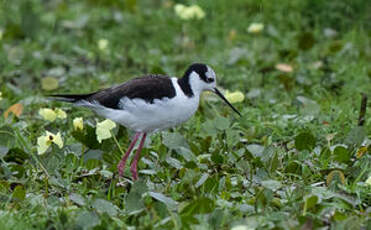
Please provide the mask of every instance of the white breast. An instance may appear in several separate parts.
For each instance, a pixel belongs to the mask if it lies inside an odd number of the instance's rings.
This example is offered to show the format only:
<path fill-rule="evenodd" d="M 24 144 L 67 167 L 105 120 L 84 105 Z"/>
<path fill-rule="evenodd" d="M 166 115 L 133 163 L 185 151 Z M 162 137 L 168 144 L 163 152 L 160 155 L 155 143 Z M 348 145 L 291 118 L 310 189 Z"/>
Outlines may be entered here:
<path fill-rule="evenodd" d="M 155 99 L 153 104 L 151 104 L 141 99 L 130 99 L 125 97 L 121 99 L 119 108 L 120 106 L 124 110 L 119 110 L 104 108 L 94 109 L 97 113 L 118 123 L 137 132 L 150 132 L 170 128 L 186 121 L 194 114 L 198 107 L 199 103 L 199 95 L 195 95 L 190 98 L 185 95 L 177 83 L 177 78 L 171 78 L 172 82 L 176 92 L 176 96 L 172 98 Z"/>

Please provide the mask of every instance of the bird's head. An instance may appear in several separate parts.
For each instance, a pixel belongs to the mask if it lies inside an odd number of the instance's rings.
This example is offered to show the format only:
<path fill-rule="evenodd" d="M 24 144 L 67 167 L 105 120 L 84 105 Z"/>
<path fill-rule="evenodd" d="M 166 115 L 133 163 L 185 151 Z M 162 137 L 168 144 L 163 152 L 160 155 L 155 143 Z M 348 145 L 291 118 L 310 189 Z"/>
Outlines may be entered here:
<path fill-rule="evenodd" d="M 231 105 L 231 104 L 216 87 L 216 75 L 213 69 L 209 66 L 205 64 L 197 63 L 193 63 L 195 64 L 190 65 L 186 71 L 183 77 L 183 78 L 187 78 L 191 88 L 194 92 L 199 94 L 203 91 L 209 91 L 213 92 L 219 96 L 224 101 L 237 113 L 241 116 L 241 115 L 235 107 Z"/>

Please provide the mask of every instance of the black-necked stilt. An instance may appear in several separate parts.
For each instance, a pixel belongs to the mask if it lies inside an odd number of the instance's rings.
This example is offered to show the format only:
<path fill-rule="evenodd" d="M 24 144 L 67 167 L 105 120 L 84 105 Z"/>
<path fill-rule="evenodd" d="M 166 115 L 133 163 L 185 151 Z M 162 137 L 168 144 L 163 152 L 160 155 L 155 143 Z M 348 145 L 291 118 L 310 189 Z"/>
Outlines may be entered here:
<path fill-rule="evenodd" d="M 78 106 L 88 107 L 100 115 L 135 131 L 136 133 L 127 151 L 121 160 L 118 165 L 119 176 L 122 176 L 126 161 L 135 144 L 142 134 L 142 138 L 130 169 L 134 180 L 138 179 L 137 166 L 141 150 L 143 146 L 147 133 L 165 129 L 175 126 L 188 120 L 194 114 L 198 107 L 200 98 L 200 94 L 204 91 L 210 91 L 215 93 L 219 96 L 237 113 L 241 116 L 237 109 L 233 107 L 216 87 L 216 75 L 212 68 L 204 64 L 195 63 L 188 68 L 182 78 L 178 78 L 158 75 L 150 75 L 130 80 L 120 85 L 87 94 L 63 95 L 51 95 L 59 100 L 73 103 Z"/>

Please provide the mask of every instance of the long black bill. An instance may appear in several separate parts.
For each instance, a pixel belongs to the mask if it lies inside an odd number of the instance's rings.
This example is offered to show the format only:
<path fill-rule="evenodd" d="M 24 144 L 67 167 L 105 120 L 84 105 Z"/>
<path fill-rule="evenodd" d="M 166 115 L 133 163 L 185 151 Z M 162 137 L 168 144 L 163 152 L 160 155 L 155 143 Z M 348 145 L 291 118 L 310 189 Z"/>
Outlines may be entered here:
<path fill-rule="evenodd" d="M 232 109 L 234 111 L 239 115 L 242 116 L 238 110 L 228 101 L 220 91 L 216 88 L 214 88 L 214 92 L 220 97 L 221 97 L 223 101 L 227 103 Z"/>

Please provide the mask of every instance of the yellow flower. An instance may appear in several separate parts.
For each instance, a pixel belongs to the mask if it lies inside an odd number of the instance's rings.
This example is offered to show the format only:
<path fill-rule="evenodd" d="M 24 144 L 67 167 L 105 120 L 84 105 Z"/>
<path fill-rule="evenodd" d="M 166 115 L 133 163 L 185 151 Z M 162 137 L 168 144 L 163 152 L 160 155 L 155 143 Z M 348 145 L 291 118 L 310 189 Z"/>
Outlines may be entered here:
<path fill-rule="evenodd" d="M 96 134 L 98 142 L 101 143 L 102 141 L 102 140 L 111 138 L 112 137 L 111 130 L 116 127 L 116 124 L 112 121 L 108 119 L 105 120 L 101 122 L 97 123 L 96 128 Z"/>
<path fill-rule="evenodd" d="M 249 33 L 260 33 L 264 28 L 264 24 L 262 23 L 251 23 L 247 30 L 248 30 Z"/>
<path fill-rule="evenodd" d="M 0 92 L 0 102 L 3 98 L 2 97 L 2 92 Z"/>
<path fill-rule="evenodd" d="M 182 4 L 176 4 L 174 7 L 175 12 L 180 18 L 184 20 L 197 19 L 201 19 L 205 17 L 205 13 L 200 6 L 196 5 L 192 5 L 188 7 Z"/>
<path fill-rule="evenodd" d="M 39 110 L 39 115 L 43 117 L 44 119 L 52 122 L 56 119 L 57 115 L 54 110 L 47 108 L 43 108 Z"/>
<path fill-rule="evenodd" d="M 231 103 L 236 103 L 244 101 L 245 96 L 244 95 L 241 91 L 237 91 L 233 92 L 226 91 L 226 92 L 225 96 L 227 100 Z"/>
<path fill-rule="evenodd" d="M 83 118 L 81 117 L 77 117 L 75 118 L 74 118 L 73 122 L 74 130 L 83 130 Z"/>
<path fill-rule="evenodd" d="M 47 108 L 43 108 L 39 110 L 39 115 L 43 117 L 43 119 L 47 120 L 52 122 L 56 120 L 56 118 L 62 119 L 66 119 L 67 115 L 63 110 L 58 108 L 54 110 L 52 109 Z"/>
<path fill-rule="evenodd" d="M 63 143 L 60 132 L 59 131 L 56 135 L 48 131 L 46 131 L 46 135 L 38 137 L 37 142 L 38 146 L 37 147 L 38 154 L 40 155 L 44 154 L 52 143 L 54 143 L 60 148 L 64 147 L 63 146 Z"/>
<path fill-rule="evenodd" d="M 58 108 L 56 109 L 55 110 L 55 111 L 57 118 L 64 119 L 68 118 L 67 117 L 67 114 L 62 109 Z"/>
<path fill-rule="evenodd" d="M 108 47 L 109 41 L 106 39 L 102 39 L 98 40 L 98 47 L 100 50 L 104 50 Z"/>

